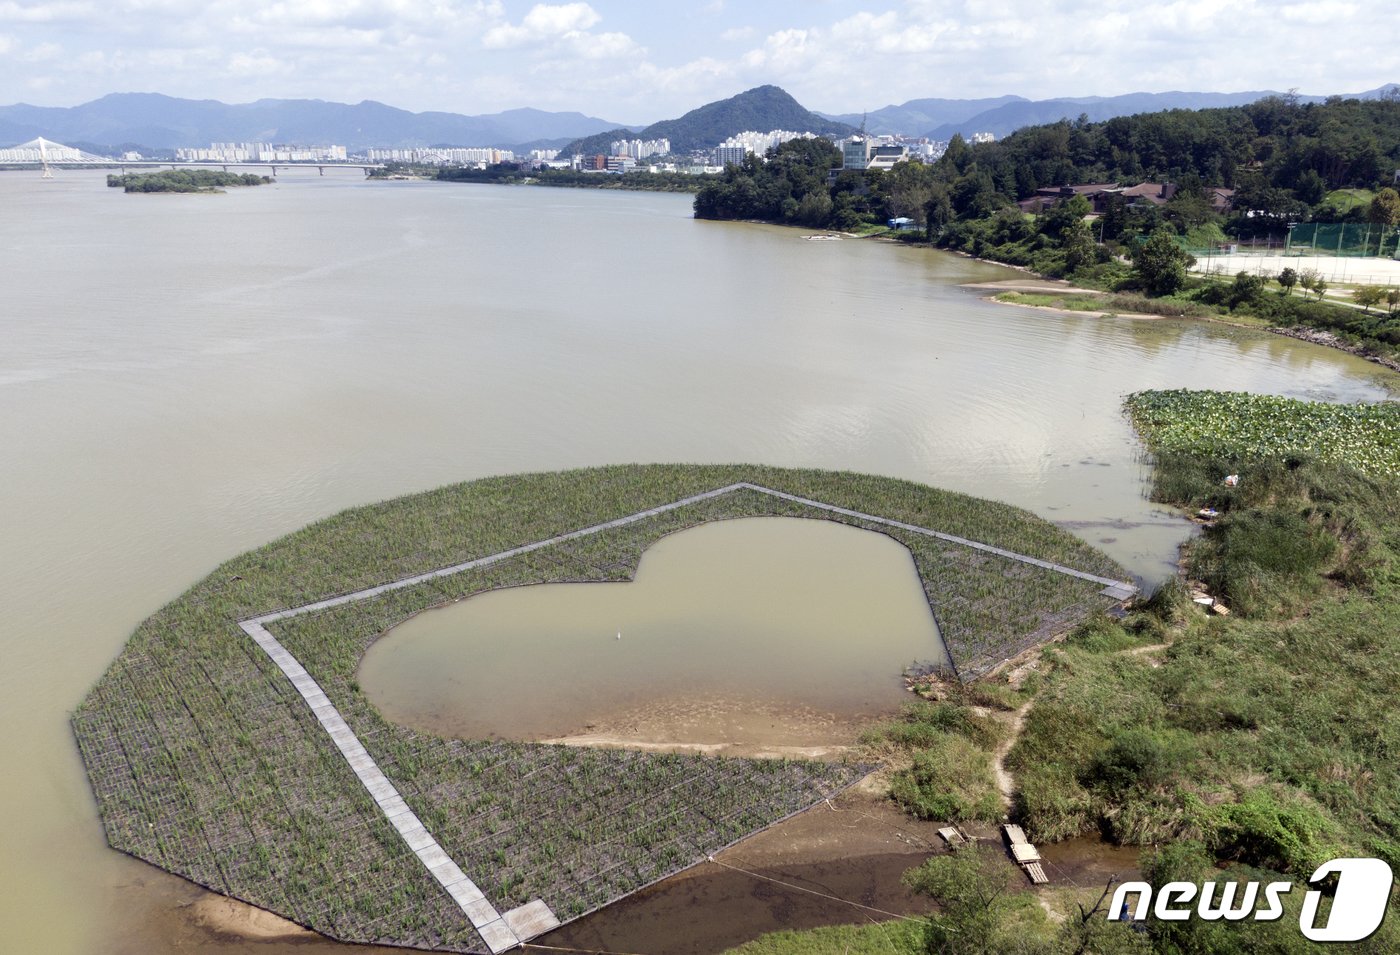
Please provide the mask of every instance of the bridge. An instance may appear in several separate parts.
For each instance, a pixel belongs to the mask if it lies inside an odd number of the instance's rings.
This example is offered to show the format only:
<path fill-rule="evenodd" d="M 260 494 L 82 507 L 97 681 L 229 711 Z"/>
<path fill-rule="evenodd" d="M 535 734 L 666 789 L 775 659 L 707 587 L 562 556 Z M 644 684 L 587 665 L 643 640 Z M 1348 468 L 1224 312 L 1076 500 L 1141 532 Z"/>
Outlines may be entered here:
<path fill-rule="evenodd" d="M 219 168 L 226 172 L 231 168 L 256 168 L 269 169 L 275 177 L 279 168 L 285 170 L 295 168 L 316 168 L 323 177 L 325 168 L 338 169 L 345 168 L 362 169 L 367 177 L 373 170 L 385 169 L 384 164 L 374 163 L 299 161 L 239 161 L 235 162 L 143 160 L 119 161 L 113 160 L 113 164 L 177 169 L 192 168 Z"/>
<path fill-rule="evenodd" d="M 362 169 L 367 177 L 375 170 L 385 169 L 384 164 L 367 162 L 363 163 L 340 161 L 261 161 L 255 160 L 231 162 L 213 161 L 176 161 L 149 159 L 127 160 L 100 156 L 39 137 L 28 142 L 11 147 L 0 148 L 0 165 L 38 166 L 43 170 L 42 178 L 51 179 L 55 168 L 89 167 L 184 168 L 216 168 L 226 172 L 233 168 L 269 169 L 274 177 L 279 169 L 314 168 L 323 176 L 325 169 Z"/>

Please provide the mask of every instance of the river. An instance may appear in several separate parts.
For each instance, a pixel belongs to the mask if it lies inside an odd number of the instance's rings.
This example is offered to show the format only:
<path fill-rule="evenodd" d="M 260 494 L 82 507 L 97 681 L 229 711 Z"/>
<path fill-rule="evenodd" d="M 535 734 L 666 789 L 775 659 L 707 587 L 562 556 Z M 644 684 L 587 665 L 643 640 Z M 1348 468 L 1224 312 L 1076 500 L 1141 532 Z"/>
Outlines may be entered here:
<path fill-rule="evenodd" d="M 184 907 L 199 891 L 107 849 L 66 718 L 141 619 L 228 557 L 345 507 L 482 475 L 629 461 L 743 461 L 875 471 L 1005 500 L 1059 522 L 1104 548 L 1147 582 L 1163 579 L 1187 526 L 1144 500 L 1149 471 L 1119 407 L 1125 392 L 1148 387 L 1218 387 L 1350 401 L 1385 397 L 1380 369 L 1351 356 L 1275 336 L 1201 324 L 1069 317 L 989 304 L 962 284 L 1010 277 L 1007 270 L 939 253 L 870 241 L 804 242 L 793 229 L 692 221 L 687 196 L 395 182 L 293 173 L 277 184 L 216 195 L 126 195 L 103 186 L 103 173 L 62 171 L 50 182 L 28 172 L 0 173 L 0 449 L 0 660 L 0 760 L 0 911 L 8 950 L 52 953 L 242 951 L 250 945 L 208 935 Z"/>

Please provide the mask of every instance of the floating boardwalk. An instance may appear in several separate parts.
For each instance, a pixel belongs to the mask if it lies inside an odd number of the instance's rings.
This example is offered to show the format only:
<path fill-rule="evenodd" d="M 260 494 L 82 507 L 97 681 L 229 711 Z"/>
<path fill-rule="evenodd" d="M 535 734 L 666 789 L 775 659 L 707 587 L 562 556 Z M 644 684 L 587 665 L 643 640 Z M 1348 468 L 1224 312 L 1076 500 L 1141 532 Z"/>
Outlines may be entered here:
<path fill-rule="evenodd" d="M 1134 595 L 1138 589 L 1130 583 L 1092 574 L 958 536 L 841 507 L 746 482 L 739 482 L 505 551 L 324 600 L 239 621 L 239 625 L 291 681 L 380 810 L 429 872 L 464 912 L 493 955 L 515 947 L 562 924 L 545 902 L 537 899 L 502 914 L 444 850 L 400 796 L 315 680 L 266 628 L 265 624 L 377 597 L 387 593 L 483 567 L 549 547 L 641 521 L 648 518 L 745 489 L 850 518 L 934 538 L 1103 585 L 1102 595 L 1122 600 Z M 1047 882 L 1034 847 L 1029 845 L 1019 827 L 1006 826 L 1013 854 L 1037 885 Z M 953 846 L 967 842 L 956 829 L 943 829 L 940 834 Z"/>
<path fill-rule="evenodd" d="M 970 680 L 989 663 L 1068 628 L 1090 612 L 1133 592 L 1111 560 L 1052 525 L 1008 506 L 876 476 L 741 466 L 621 466 L 613 468 L 489 478 L 342 513 L 233 559 L 145 621 L 73 715 L 74 730 L 111 846 L 222 894 L 262 907 L 338 940 L 496 955 L 636 892 L 849 786 L 867 770 L 854 765 L 574 749 L 524 742 L 453 739 L 418 733 L 384 719 L 353 679 L 366 648 L 396 624 L 434 606 L 513 585 L 634 579 L 646 549 L 667 535 L 711 521 L 753 517 L 820 518 L 887 535 L 908 549 L 949 656 Z"/>
<path fill-rule="evenodd" d="M 262 625 L 261 619 L 240 622 L 240 627 L 261 647 L 296 688 L 372 798 L 406 844 L 463 911 L 493 955 L 518 946 L 522 942 L 559 926 L 560 922 L 541 899 L 503 913 L 498 911 L 433 838 L 371 757 L 317 683 L 293 656 Z"/>

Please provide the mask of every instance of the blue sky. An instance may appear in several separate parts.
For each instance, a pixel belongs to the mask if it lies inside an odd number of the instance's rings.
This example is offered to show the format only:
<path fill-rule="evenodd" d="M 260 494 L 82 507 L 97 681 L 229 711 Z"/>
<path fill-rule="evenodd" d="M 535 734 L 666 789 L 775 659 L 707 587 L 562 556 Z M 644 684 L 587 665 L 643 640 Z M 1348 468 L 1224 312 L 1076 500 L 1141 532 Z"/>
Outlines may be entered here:
<path fill-rule="evenodd" d="M 780 84 L 811 109 L 853 113 L 921 97 L 1108 95 L 1135 91 L 1297 89 L 1307 93 L 1358 92 L 1400 79 L 1394 47 L 1394 14 L 1386 6 L 1338 0 L 1163 0 L 1159 3 L 1059 0 L 818 0 L 738 3 L 732 0 L 537 3 L 495 0 L 0 0 L 0 103 L 74 105 L 110 92 L 139 91 L 240 102 L 266 97 L 307 97 L 353 102 L 370 98 L 408 109 L 482 113 L 522 106 L 583 112 L 628 123 L 658 120 L 763 83 Z"/>

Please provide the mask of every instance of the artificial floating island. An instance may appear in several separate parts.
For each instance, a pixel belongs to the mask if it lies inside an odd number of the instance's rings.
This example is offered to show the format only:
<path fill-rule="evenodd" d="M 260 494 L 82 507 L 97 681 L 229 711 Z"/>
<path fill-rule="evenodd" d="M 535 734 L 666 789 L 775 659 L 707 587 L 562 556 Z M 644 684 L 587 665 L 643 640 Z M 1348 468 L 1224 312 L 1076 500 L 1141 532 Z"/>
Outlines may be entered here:
<path fill-rule="evenodd" d="M 885 534 L 909 548 L 956 674 L 967 681 L 1134 592 L 1122 568 L 1075 537 L 1021 509 L 903 481 L 859 474 L 742 466 L 626 466 L 483 479 L 343 512 L 230 561 L 142 624 L 72 718 L 110 845 L 217 892 L 247 901 L 338 940 L 471 952 L 498 952 L 636 891 L 850 786 L 871 769 L 855 763 L 749 759 L 436 737 L 388 722 L 361 693 L 354 671 L 370 644 L 395 625 L 425 609 L 499 588 L 542 583 L 632 580 L 643 550 L 663 536 L 710 521 L 761 516 L 827 519 Z"/>

